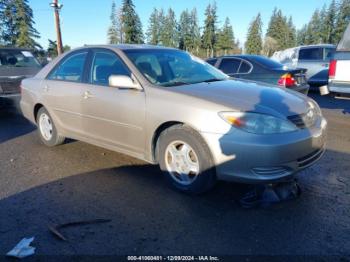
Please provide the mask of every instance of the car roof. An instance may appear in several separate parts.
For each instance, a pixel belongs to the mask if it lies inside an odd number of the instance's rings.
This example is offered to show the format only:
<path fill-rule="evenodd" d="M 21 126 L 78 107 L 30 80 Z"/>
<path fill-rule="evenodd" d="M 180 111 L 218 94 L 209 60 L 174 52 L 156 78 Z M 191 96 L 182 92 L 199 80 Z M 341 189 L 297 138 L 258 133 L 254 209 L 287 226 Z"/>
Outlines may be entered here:
<path fill-rule="evenodd" d="M 26 51 L 32 51 L 32 49 L 28 48 L 13 47 L 0 47 L 0 50 L 11 50 Z"/>
<path fill-rule="evenodd" d="M 212 59 L 227 58 L 240 58 L 250 60 L 248 59 L 253 59 L 257 57 L 262 57 L 266 58 L 270 59 L 269 58 L 261 55 L 257 55 L 243 54 L 244 55 L 240 54 L 236 54 L 234 55 L 226 55 L 212 58 L 206 59 L 208 60 Z"/>
<path fill-rule="evenodd" d="M 157 45 L 141 44 L 110 44 L 108 45 L 84 45 L 84 47 L 91 48 L 106 48 L 106 47 L 110 48 L 114 48 L 122 50 L 128 50 L 143 49 L 147 49 L 151 50 L 155 49 L 159 49 L 168 50 L 166 49 L 173 50 L 177 50 L 174 48 L 166 47 Z"/>
<path fill-rule="evenodd" d="M 318 47 L 332 47 L 336 48 L 336 45 L 330 44 L 316 44 L 312 45 L 304 45 L 296 47 L 298 48 L 307 48 L 311 47 L 309 48 Z"/>

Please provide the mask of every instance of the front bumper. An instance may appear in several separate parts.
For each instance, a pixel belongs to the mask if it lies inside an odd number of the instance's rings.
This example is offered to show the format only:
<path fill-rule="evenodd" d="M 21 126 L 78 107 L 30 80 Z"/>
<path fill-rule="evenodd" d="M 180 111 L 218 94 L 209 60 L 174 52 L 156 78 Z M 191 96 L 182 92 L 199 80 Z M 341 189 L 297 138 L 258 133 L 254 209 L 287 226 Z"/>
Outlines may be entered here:
<path fill-rule="evenodd" d="M 314 127 L 294 132 L 282 134 L 266 135 L 257 135 L 238 130 L 234 130 L 225 135 L 209 133 L 201 133 L 208 144 L 213 156 L 216 167 L 217 177 L 220 180 L 248 183 L 268 183 L 281 181 L 290 179 L 299 171 L 313 164 L 322 157 L 325 150 L 326 130 L 327 123 L 325 119 L 320 117 Z"/>

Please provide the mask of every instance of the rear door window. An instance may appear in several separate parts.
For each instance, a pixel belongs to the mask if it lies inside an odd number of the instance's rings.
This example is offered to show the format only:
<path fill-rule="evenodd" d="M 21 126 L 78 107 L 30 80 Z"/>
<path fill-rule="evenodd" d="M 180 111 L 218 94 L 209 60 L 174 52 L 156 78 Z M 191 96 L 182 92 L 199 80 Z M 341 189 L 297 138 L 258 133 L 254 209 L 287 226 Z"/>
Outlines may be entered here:
<path fill-rule="evenodd" d="M 241 61 L 240 59 L 232 58 L 223 58 L 221 62 L 219 68 L 222 71 L 227 74 L 233 74 L 237 73 L 238 70 L 241 63 Z"/>
<path fill-rule="evenodd" d="M 87 56 L 88 52 L 86 51 L 82 52 L 73 54 L 69 57 L 63 61 L 57 66 L 56 66 L 54 70 L 49 74 L 48 79 L 53 80 L 59 80 L 75 82 L 81 82 L 83 77 L 85 63 Z"/>
<path fill-rule="evenodd" d="M 325 56 L 324 56 L 326 61 L 328 61 L 332 58 L 335 51 L 335 48 L 326 48 L 324 49 L 325 51 Z"/>
<path fill-rule="evenodd" d="M 308 48 L 300 49 L 299 54 L 299 60 L 323 60 L 323 48 L 319 48 L 318 47 L 314 48 Z"/>
<path fill-rule="evenodd" d="M 350 51 L 350 23 L 347 28 L 344 33 L 344 34 L 337 47 L 337 50 L 340 51 Z"/>
<path fill-rule="evenodd" d="M 248 62 L 244 61 L 243 60 L 239 68 L 239 72 L 238 73 L 242 74 L 246 74 L 250 72 L 252 67 Z"/>

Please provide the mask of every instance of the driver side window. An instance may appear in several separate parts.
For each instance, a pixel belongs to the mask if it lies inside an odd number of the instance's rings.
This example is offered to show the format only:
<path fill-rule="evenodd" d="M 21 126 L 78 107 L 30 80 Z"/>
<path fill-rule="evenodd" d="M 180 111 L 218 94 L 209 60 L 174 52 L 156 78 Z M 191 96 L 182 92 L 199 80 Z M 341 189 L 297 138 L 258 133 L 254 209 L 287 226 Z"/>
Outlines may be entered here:
<path fill-rule="evenodd" d="M 91 68 L 90 79 L 91 84 L 107 86 L 109 85 L 109 77 L 112 75 L 120 75 L 131 76 L 130 72 L 119 57 L 115 54 L 111 52 L 107 51 L 97 51 L 94 56 Z"/>

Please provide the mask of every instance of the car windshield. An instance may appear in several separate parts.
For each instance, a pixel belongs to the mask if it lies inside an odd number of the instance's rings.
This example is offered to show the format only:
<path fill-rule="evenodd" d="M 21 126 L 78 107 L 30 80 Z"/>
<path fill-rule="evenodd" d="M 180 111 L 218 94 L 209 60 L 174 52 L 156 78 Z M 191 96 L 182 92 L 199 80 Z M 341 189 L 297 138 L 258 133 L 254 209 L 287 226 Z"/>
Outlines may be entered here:
<path fill-rule="evenodd" d="M 345 31 L 343 36 L 337 47 L 337 50 L 340 51 L 350 51 L 350 23 Z"/>
<path fill-rule="evenodd" d="M 143 75 L 153 84 L 160 86 L 175 86 L 205 82 L 221 81 L 229 78 L 228 76 L 202 60 L 189 54 L 189 53 L 177 50 L 161 49 L 133 49 L 129 50 L 124 50 L 125 53 Z"/>
<path fill-rule="evenodd" d="M 0 48 L 0 67 L 40 67 L 40 63 L 39 63 L 30 51 L 24 50 L 17 50 L 5 49 L 1 50 Z"/>

